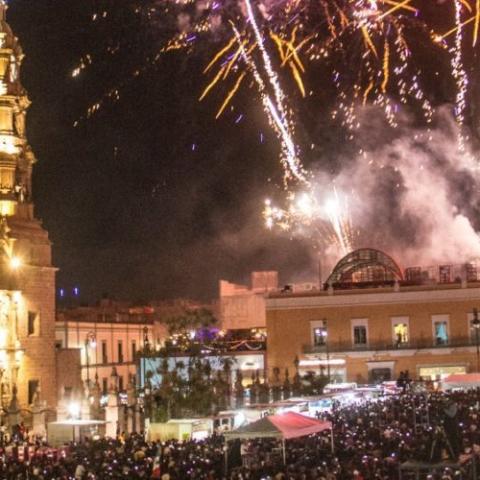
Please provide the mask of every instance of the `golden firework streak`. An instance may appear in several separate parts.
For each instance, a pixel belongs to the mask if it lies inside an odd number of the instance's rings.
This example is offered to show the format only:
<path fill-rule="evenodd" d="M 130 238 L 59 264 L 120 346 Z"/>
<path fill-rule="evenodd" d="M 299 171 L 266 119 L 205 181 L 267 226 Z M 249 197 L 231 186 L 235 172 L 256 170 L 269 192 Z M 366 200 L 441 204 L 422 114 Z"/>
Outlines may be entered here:
<path fill-rule="evenodd" d="M 211 61 L 206 67 L 203 72 L 204 73 L 208 72 L 208 71 L 225 53 L 232 48 L 232 46 L 236 43 L 236 39 L 237 38 L 233 37 L 231 39 L 224 48 L 223 48 L 215 55 Z"/>
<path fill-rule="evenodd" d="M 369 93 L 370 93 L 374 86 L 374 84 L 373 80 L 371 80 L 368 87 L 367 88 L 364 93 L 363 98 L 363 105 L 366 105 Z"/>
<path fill-rule="evenodd" d="M 247 42 L 247 41 L 242 42 L 242 47 L 239 47 L 229 63 L 226 69 L 223 78 L 224 81 L 226 79 L 231 70 L 231 69 L 238 59 L 238 58 L 241 54 L 242 50 L 242 48 L 246 46 Z M 256 45 L 253 45 L 249 51 L 250 52 L 254 49 Z"/>
<path fill-rule="evenodd" d="M 397 10 L 403 8 L 413 0 L 405 0 L 402 2 L 398 3 L 390 9 L 379 15 L 376 19 L 376 21 L 379 21 L 386 17 Z"/>
<path fill-rule="evenodd" d="M 416 8 L 409 5 L 403 5 L 398 8 L 400 8 L 410 11 L 414 13 L 416 13 L 419 11 Z M 383 2 L 382 3 L 394 6 L 397 6 L 398 4 L 399 3 L 392 0 L 383 0 Z"/>
<path fill-rule="evenodd" d="M 303 97 L 307 96 L 306 95 L 304 85 L 299 71 L 294 62 L 290 61 L 289 64 L 292 70 L 293 76 Z"/>
<path fill-rule="evenodd" d="M 366 26 L 362 26 L 361 28 L 365 41 L 367 45 L 377 58 L 378 58 L 378 54 L 374 44 L 373 43 L 371 39 L 370 35 Z"/>
<path fill-rule="evenodd" d="M 383 81 L 381 87 L 382 90 L 385 94 L 389 79 L 389 57 L 390 53 L 388 41 L 386 38 L 385 42 L 383 66 Z"/>
<path fill-rule="evenodd" d="M 438 41 L 442 40 L 456 32 L 458 30 L 459 26 L 455 26 L 450 30 L 443 34 L 438 36 L 435 36 L 435 39 Z M 470 23 L 475 20 L 475 15 L 474 15 L 462 23 L 461 23 L 460 27 L 466 26 Z"/>
<path fill-rule="evenodd" d="M 478 33 L 480 21 L 480 0 L 476 0 L 476 4 L 475 19 L 473 37 L 473 46 L 475 46 L 477 42 L 478 37 Z"/>
<path fill-rule="evenodd" d="M 238 78 L 234 86 L 230 91 L 227 96 L 224 102 L 217 113 L 215 118 L 218 119 L 221 115 L 241 85 L 241 83 L 246 74 L 246 72 L 242 72 Z"/>
<path fill-rule="evenodd" d="M 216 84 L 220 79 L 226 67 L 224 65 L 218 72 L 217 74 L 212 81 L 205 89 L 199 99 L 199 101 L 202 101 L 206 96 L 209 92 Z"/>

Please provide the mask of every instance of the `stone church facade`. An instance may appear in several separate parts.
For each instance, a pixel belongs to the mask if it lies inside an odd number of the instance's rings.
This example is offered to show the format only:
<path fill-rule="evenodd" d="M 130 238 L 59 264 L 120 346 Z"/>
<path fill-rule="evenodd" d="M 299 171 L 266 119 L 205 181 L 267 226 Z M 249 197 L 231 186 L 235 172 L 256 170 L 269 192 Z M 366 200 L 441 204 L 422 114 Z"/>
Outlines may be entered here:
<path fill-rule="evenodd" d="M 0 0 L 0 398 L 2 409 L 28 408 L 39 395 L 48 408 L 55 409 L 57 401 L 55 333 L 55 269 L 52 264 L 50 240 L 40 221 L 35 218 L 32 191 L 32 170 L 36 160 L 27 140 L 25 126 L 26 115 L 30 102 L 20 80 L 20 71 L 23 55 L 21 47 L 6 20 L 6 3 Z"/>

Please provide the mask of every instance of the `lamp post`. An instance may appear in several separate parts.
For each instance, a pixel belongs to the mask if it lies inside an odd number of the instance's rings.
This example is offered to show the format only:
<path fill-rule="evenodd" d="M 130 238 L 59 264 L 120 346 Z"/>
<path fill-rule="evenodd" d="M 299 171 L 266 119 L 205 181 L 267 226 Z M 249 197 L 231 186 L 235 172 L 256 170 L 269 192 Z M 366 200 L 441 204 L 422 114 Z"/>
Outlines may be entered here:
<path fill-rule="evenodd" d="M 472 328 L 473 328 L 475 332 L 476 350 L 476 369 L 477 373 L 480 372 L 480 336 L 479 338 L 480 332 L 480 321 L 478 317 L 478 312 L 477 308 L 473 308 L 473 315 Z"/>
<path fill-rule="evenodd" d="M 86 336 L 85 341 L 86 366 L 87 373 L 87 377 L 86 384 L 87 382 L 87 387 L 90 388 L 89 367 L 89 347 L 95 348 L 96 346 L 96 340 L 95 333 L 91 331 L 89 331 Z"/>
<path fill-rule="evenodd" d="M 149 331 L 148 327 L 145 325 L 143 329 L 144 348 L 145 352 L 149 351 L 150 349 L 150 344 L 148 335 Z"/>
<path fill-rule="evenodd" d="M 324 343 L 326 352 L 327 366 L 327 375 L 328 383 L 330 383 L 330 373 L 331 375 L 330 368 L 330 364 L 329 351 L 328 340 L 327 321 L 325 320 L 324 319 L 323 324 L 324 326 L 321 334 L 324 339 Z"/>

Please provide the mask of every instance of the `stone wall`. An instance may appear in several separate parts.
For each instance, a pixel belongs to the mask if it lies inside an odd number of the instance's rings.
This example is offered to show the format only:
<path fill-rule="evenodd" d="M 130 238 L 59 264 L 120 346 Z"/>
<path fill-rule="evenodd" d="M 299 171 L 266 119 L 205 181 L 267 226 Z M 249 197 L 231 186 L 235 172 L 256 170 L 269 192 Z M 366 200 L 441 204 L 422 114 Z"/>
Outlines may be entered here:
<path fill-rule="evenodd" d="M 63 390 L 70 390 L 73 392 L 80 392 L 83 387 L 81 376 L 81 363 L 80 350 L 76 348 L 71 348 L 67 349 L 56 349 L 56 370 L 57 388 L 59 392 Z"/>
<path fill-rule="evenodd" d="M 48 407 L 55 408 L 57 403 L 56 362 L 55 339 L 55 269 L 47 267 L 35 267 L 25 266 L 22 273 L 23 279 L 22 299 L 23 305 L 19 306 L 18 334 L 21 347 L 24 351 L 22 362 L 20 366 L 18 380 L 18 395 L 21 406 L 26 406 L 28 402 L 28 381 L 38 379 L 40 387 L 42 399 L 47 401 Z M 28 312 L 36 313 L 37 317 L 34 334 L 28 334 Z"/>

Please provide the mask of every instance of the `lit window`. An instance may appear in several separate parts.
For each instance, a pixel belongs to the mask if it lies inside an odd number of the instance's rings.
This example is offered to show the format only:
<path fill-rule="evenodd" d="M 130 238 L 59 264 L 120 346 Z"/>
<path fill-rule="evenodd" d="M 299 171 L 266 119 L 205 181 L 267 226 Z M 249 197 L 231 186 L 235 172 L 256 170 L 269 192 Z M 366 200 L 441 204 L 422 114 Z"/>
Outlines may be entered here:
<path fill-rule="evenodd" d="M 408 323 L 398 323 L 393 325 L 393 330 L 394 338 L 396 345 L 407 344 L 409 341 Z"/>
<path fill-rule="evenodd" d="M 325 345 L 326 341 L 327 331 L 326 327 L 315 327 L 313 330 L 313 337 L 314 345 L 317 346 L 321 346 Z"/>
<path fill-rule="evenodd" d="M 448 325 L 446 321 L 438 321 L 434 322 L 434 337 L 435 345 L 443 345 L 448 344 Z"/>
<path fill-rule="evenodd" d="M 441 345 L 445 345 L 449 343 L 449 314 L 439 314 L 437 315 L 432 315 L 432 328 L 433 344 L 437 346 Z"/>

